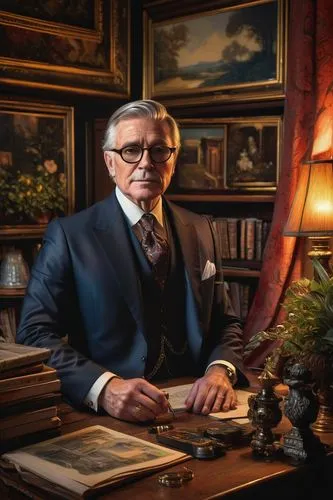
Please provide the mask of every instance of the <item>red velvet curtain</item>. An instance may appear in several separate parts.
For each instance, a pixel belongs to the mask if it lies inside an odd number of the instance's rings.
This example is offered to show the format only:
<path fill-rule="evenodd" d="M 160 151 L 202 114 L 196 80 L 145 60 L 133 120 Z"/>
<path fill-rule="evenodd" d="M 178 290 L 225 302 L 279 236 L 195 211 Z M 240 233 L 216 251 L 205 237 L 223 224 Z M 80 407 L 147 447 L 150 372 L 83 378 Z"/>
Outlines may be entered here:
<path fill-rule="evenodd" d="M 245 325 L 244 338 L 245 345 L 252 335 L 281 321 L 284 317 L 284 311 L 281 307 L 286 289 L 292 281 L 299 278 L 302 271 L 301 260 L 303 243 L 295 238 L 283 236 L 283 229 L 287 220 L 296 189 L 300 164 L 308 157 L 312 141 L 313 124 L 317 116 L 316 128 L 324 109 L 326 113 L 333 113 L 332 103 L 333 99 L 333 5 L 332 0 L 291 0 L 290 4 L 289 21 L 289 34 L 287 56 L 287 82 L 284 118 L 284 128 L 282 162 L 280 177 L 270 235 L 267 242 L 259 285 Z M 247 366 L 261 366 L 274 346 L 269 343 L 264 343 L 245 360 Z"/>

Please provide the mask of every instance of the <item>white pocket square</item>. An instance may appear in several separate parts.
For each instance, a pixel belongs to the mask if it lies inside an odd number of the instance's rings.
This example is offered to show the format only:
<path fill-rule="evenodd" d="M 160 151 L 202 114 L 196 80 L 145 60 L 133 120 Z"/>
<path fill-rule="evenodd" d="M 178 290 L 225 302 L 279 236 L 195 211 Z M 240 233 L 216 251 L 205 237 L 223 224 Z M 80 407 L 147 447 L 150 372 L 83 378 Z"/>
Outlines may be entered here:
<path fill-rule="evenodd" d="M 201 280 L 203 281 L 208 279 L 216 274 L 216 268 L 214 263 L 207 260 L 204 270 L 202 274 Z"/>

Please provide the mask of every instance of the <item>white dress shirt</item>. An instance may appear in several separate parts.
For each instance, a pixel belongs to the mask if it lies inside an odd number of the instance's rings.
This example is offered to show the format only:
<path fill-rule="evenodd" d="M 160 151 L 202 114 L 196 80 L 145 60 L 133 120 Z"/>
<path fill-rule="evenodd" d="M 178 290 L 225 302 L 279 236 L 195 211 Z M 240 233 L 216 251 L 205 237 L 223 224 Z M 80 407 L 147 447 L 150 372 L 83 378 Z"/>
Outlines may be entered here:
<path fill-rule="evenodd" d="M 116 196 L 127 220 L 131 227 L 135 226 L 139 221 L 145 212 L 141 208 L 126 197 L 116 185 L 115 192 Z M 98 399 L 106 383 L 111 379 L 118 376 L 118 375 L 109 371 L 106 371 L 97 379 L 91 387 L 84 400 L 85 404 L 96 411 L 98 410 Z M 155 217 L 160 225 L 163 227 L 163 219 L 162 196 L 159 200 L 151 212 Z M 230 368 L 233 372 L 234 376 L 233 383 L 236 383 L 236 370 L 233 364 L 227 361 L 221 360 L 216 360 L 208 365 L 206 372 L 212 366 L 216 364 L 220 365 L 224 365 Z"/>

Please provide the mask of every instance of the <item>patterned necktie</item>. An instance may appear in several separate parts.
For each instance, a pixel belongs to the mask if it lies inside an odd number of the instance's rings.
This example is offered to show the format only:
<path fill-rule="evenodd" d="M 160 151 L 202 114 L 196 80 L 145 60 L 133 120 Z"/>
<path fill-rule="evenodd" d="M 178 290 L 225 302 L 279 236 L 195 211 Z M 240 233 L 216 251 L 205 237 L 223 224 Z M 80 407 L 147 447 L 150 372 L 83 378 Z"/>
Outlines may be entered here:
<path fill-rule="evenodd" d="M 151 214 L 144 214 L 141 218 L 138 224 L 141 226 L 142 232 L 142 236 L 141 245 L 148 259 L 152 265 L 155 278 L 162 290 L 163 289 L 167 276 L 169 264 L 169 259 L 170 251 L 168 243 L 164 238 L 154 231 L 154 216 Z"/>

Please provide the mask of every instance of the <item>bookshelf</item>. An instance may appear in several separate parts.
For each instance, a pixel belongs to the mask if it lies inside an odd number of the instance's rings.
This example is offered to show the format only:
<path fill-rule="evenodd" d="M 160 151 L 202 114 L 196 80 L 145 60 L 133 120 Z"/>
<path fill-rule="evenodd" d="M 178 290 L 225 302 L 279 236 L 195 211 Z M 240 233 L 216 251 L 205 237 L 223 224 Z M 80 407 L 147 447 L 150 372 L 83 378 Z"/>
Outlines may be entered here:
<path fill-rule="evenodd" d="M 220 228 L 222 232 L 217 231 L 220 240 L 223 272 L 223 276 L 229 287 L 229 294 L 235 309 L 244 322 L 256 290 L 261 273 L 262 257 L 265 243 L 268 235 L 269 227 L 258 256 L 254 247 L 253 257 L 247 256 L 243 248 L 243 253 L 246 258 L 240 258 L 240 224 L 246 224 L 248 220 L 257 220 L 266 221 L 269 225 L 272 219 L 275 199 L 275 193 L 232 193 L 228 192 L 210 193 L 195 193 L 167 192 L 166 197 L 170 200 L 183 207 L 195 212 L 208 215 L 217 229 L 215 221 L 226 220 L 234 220 L 237 228 L 238 233 L 236 237 L 238 248 L 232 259 L 230 255 L 226 257 L 222 247 L 231 245 L 228 239 L 228 224 Z M 252 233 L 254 246 L 256 243 L 255 234 Z M 224 232 L 224 240 L 222 235 Z"/>
<path fill-rule="evenodd" d="M 25 288 L 8 288 L 0 287 L 0 299 L 6 299 L 11 298 L 15 299 L 15 298 L 19 299 L 24 297 L 25 293 Z"/>
<path fill-rule="evenodd" d="M 207 202 L 211 203 L 216 202 L 220 202 L 247 203 L 250 198 L 251 203 L 274 203 L 275 199 L 275 194 L 261 195 L 249 195 L 239 194 L 235 195 L 225 194 L 188 194 L 170 193 L 166 195 L 170 201 L 179 202 L 193 202 L 198 203 L 203 202 Z"/>
<path fill-rule="evenodd" d="M 260 276 L 260 270 L 241 269 L 239 268 L 225 267 L 224 265 L 223 270 L 224 276 L 227 278 L 238 278 L 236 277 L 245 278 L 259 278 Z"/>

